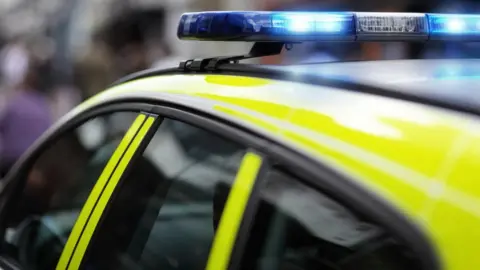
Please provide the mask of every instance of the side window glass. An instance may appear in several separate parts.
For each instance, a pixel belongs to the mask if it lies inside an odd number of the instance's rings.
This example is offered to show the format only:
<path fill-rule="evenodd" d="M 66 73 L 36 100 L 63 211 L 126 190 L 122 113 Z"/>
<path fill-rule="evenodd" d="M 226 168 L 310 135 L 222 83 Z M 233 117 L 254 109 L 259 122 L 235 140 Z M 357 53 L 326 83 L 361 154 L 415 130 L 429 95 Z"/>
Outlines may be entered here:
<path fill-rule="evenodd" d="M 335 269 L 350 270 L 380 270 L 421 269 L 418 259 L 412 252 L 379 226 L 354 214 L 347 208 L 320 192 L 302 183 L 297 179 L 285 173 L 277 171 L 270 171 L 260 191 L 261 198 L 243 255 L 240 269 L 251 270 L 283 269 L 294 270 Z"/>
<path fill-rule="evenodd" d="M 26 185 L 13 215 L 9 220 L 9 225 L 5 238 L 10 255 L 16 258 L 25 269 L 54 269 L 75 222 L 92 189 L 106 164 L 138 113 L 130 112 L 117 112 L 96 117 L 86 122 L 74 129 L 64 134 L 50 145 L 38 158 L 26 176 Z M 109 128 L 112 117 L 123 117 L 127 123 L 121 128 L 113 129 Z"/>
<path fill-rule="evenodd" d="M 221 193 L 220 198 L 226 198 L 236 175 L 245 152 L 245 148 L 222 137 L 185 123 L 165 118 L 141 157 L 137 158 L 121 180 L 106 212 L 89 245 L 88 257 L 83 260 L 82 267 L 90 269 L 167 269 L 184 270 L 205 269 L 215 233 L 215 226 L 223 211 L 214 207 L 215 195 Z"/>

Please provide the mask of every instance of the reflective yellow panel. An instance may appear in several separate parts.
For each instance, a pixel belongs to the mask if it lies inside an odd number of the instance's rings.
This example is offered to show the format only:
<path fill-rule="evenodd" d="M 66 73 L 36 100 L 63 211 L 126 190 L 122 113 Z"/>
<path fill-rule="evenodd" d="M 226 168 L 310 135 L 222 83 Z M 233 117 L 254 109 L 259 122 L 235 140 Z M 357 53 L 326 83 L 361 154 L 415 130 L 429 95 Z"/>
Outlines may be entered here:
<path fill-rule="evenodd" d="M 458 150 L 452 154 L 452 167 L 446 168 L 444 175 L 448 180 L 448 184 L 440 188 L 437 192 L 437 197 L 439 198 L 433 206 L 429 222 L 430 226 L 441 249 L 448 267 L 445 269 L 458 269 L 463 270 L 480 269 L 480 259 L 478 246 L 480 242 L 480 176 L 479 172 L 480 166 L 480 125 L 477 124 L 473 129 L 473 133 L 468 134 L 458 144 Z"/>
<path fill-rule="evenodd" d="M 226 76 L 210 75 L 206 75 L 204 80 L 208 83 L 213 84 L 225 85 L 228 86 L 245 87 L 258 86 L 262 86 L 266 85 L 270 83 L 270 80 L 266 79 L 248 77 L 240 76 Z M 232 81 L 232 77 L 236 77 L 233 79 Z"/>
<path fill-rule="evenodd" d="M 247 153 L 244 157 L 238 173 L 226 203 L 225 209 L 220 221 L 217 233 L 216 233 L 207 265 L 206 270 L 222 270 L 227 269 L 230 259 L 230 257 L 243 216 L 247 204 L 258 173 L 262 163 L 261 157 L 253 153 Z"/>
<path fill-rule="evenodd" d="M 423 208 L 429 199 L 431 187 L 437 185 L 436 175 L 439 168 L 444 161 L 445 156 L 461 133 L 462 119 L 456 121 L 414 105 L 390 102 L 388 108 L 380 109 L 376 108 L 369 111 L 367 104 L 361 106 L 357 105 L 358 110 L 335 108 L 298 109 L 268 102 L 212 95 L 202 94 L 200 95 L 227 104 L 234 104 L 263 115 L 266 117 L 254 117 L 246 111 L 235 110 L 235 113 L 222 111 L 236 117 L 243 117 L 244 121 L 263 127 L 274 126 L 280 138 L 308 151 L 314 155 L 321 155 L 322 159 L 334 161 L 337 166 L 364 179 L 366 184 L 380 192 L 388 198 L 395 199 L 405 211 L 412 213 L 420 219 L 424 212 Z M 400 111 L 410 110 L 418 115 L 402 117 L 401 112 L 393 116 L 389 109 Z"/>

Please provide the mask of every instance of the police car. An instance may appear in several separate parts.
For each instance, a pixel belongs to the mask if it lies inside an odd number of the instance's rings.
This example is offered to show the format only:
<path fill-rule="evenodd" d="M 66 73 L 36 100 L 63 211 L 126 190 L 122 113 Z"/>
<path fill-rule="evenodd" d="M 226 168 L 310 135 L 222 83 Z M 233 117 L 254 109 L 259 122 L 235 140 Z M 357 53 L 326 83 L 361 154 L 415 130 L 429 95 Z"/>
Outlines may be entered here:
<path fill-rule="evenodd" d="M 480 192 L 478 170 L 480 166 L 480 97 L 477 91 L 480 60 L 414 60 L 312 64 L 295 66 L 268 66 L 239 64 L 242 59 L 275 54 L 301 41 L 379 41 L 480 40 L 480 16 L 444 14 L 238 12 L 184 13 L 179 23 L 178 36 L 184 39 L 255 42 L 250 53 L 244 55 L 187 60 L 168 70 L 147 70 L 123 79 L 73 110 L 47 132 L 13 168 L 7 177 L 0 204 L 1 237 L 0 262 L 1 269 L 209 269 L 332 269 L 359 270 L 480 269 Z"/>

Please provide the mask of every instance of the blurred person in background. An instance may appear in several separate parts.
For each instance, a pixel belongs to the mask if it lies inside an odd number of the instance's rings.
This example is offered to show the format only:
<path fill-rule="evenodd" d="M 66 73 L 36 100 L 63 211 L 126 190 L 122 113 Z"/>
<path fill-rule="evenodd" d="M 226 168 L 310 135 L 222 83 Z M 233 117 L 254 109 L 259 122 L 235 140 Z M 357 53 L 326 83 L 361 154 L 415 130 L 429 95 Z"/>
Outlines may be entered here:
<path fill-rule="evenodd" d="M 98 30 L 93 36 L 91 44 L 87 52 L 75 65 L 75 79 L 81 91 L 81 98 L 84 100 L 89 98 L 106 88 L 114 79 L 114 69 L 112 52 L 105 40 L 104 33 Z"/>
<path fill-rule="evenodd" d="M 56 46 L 55 41 L 45 33 L 44 34 L 40 33 L 30 38 L 29 46 L 32 58 L 36 59 L 36 63 L 39 63 L 36 73 L 40 75 L 36 89 L 40 89 L 49 99 L 51 112 L 52 121 L 55 121 L 62 117 L 82 101 L 80 91 L 74 84 L 72 74 L 66 69 L 55 65 L 55 60 Z M 102 75 L 100 74 L 96 74 L 97 77 Z"/>
<path fill-rule="evenodd" d="M 182 57 L 178 55 L 174 55 L 167 44 L 163 41 L 161 46 L 157 48 L 157 51 L 155 57 L 156 61 L 152 64 L 152 68 L 160 69 L 164 69 L 169 68 L 178 67 L 180 62 L 184 61 L 186 57 Z"/>
<path fill-rule="evenodd" d="M 54 87 L 52 87 L 52 90 L 49 96 L 50 102 L 52 121 L 54 122 L 58 120 L 66 114 L 76 106 L 81 103 L 82 97 L 80 89 L 66 81 L 58 80 Z"/>
<path fill-rule="evenodd" d="M 114 65 L 117 70 L 115 76 L 120 77 L 142 70 L 149 68 L 157 61 L 165 58 L 171 54 L 170 49 L 164 41 L 165 31 L 165 10 L 161 8 L 153 9 L 133 9 L 120 14 L 114 18 L 105 26 L 103 31 L 105 39 L 113 54 Z"/>
<path fill-rule="evenodd" d="M 179 62 L 174 63 L 175 59 L 170 57 L 171 52 L 164 39 L 165 17 L 165 12 L 163 8 L 145 9 L 132 8 L 119 13 L 97 29 L 92 45 L 87 53 L 78 63 L 76 69 L 77 79 L 83 94 L 84 99 L 88 98 L 105 89 L 116 79 L 143 70 L 153 67 L 162 67 L 168 64 L 168 67 L 177 66 Z M 104 123 L 100 123 L 98 127 L 106 125 L 109 130 L 123 130 L 124 126 L 128 121 L 123 117 L 118 119 L 112 116 Z"/>
<path fill-rule="evenodd" d="M 0 113 L 0 177 L 3 178 L 17 160 L 50 126 L 52 122 L 51 117 L 50 105 L 47 96 L 41 91 L 39 71 L 40 64 L 27 53 L 28 60 L 23 70 L 19 70 L 18 84 L 14 85 L 5 100 L 4 106 Z"/>
<path fill-rule="evenodd" d="M 163 8 L 147 9 L 133 8 L 125 10 L 114 16 L 98 28 L 93 36 L 92 43 L 87 53 L 79 59 L 76 65 L 75 71 L 77 83 L 82 91 L 82 98 L 86 99 L 105 89 L 116 79 L 147 68 L 167 65 L 170 67 L 176 60 L 170 59 L 171 53 L 170 49 L 164 41 L 165 16 L 165 12 Z M 161 61 L 166 59 L 166 63 Z"/>
<path fill-rule="evenodd" d="M 27 68 L 29 60 L 28 57 L 28 51 L 25 45 L 21 42 L 19 38 L 11 38 L 13 39 L 3 47 L 0 52 L 0 61 L 1 59 L 0 69 L 2 76 L 2 86 L 7 89 L 11 89 L 19 85 L 23 79 L 23 77 Z"/>

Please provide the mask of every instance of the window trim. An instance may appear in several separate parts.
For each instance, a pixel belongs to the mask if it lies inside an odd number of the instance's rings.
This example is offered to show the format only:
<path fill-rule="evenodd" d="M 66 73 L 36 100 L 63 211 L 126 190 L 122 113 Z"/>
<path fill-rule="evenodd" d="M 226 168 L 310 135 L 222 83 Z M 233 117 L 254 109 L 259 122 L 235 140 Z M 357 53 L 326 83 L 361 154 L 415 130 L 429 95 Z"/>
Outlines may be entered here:
<path fill-rule="evenodd" d="M 234 246 L 231 252 L 231 255 L 228 266 L 228 269 L 237 269 L 243 256 L 248 239 L 249 232 L 252 227 L 257 210 L 260 200 L 260 194 L 261 188 L 265 185 L 266 181 L 264 181 L 266 174 L 270 171 L 271 165 L 271 161 L 269 157 L 263 154 L 263 162 L 257 174 L 250 196 L 247 203 L 245 207 L 243 218 L 240 222 L 240 226 L 237 234 L 237 238 Z"/>
<path fill-rule="evenodd" d="M 105 210 L 109 204 L 111 198 L 115 193 L 116 188 L 125 174 L 125 169 L 131 165 L 133 156 L 139 153 L 138 148 L 152 129 L 151 128 L 156 121 L 157 116 L 149 113 L 140 113 L 144 115 L 144 119 L 131 141 L 126 148 L 111 174 L 109 176 L 103 188 L 103 189 L 89 215 L 89 217 L 78 239 L 73 252 L 69 259 L 68 265 L 68 269 L 80 269 L 82 263 L 89 245 L 96 230 L 104 216 Z"/>
<path fill-rule="evenodd" d="M 437 270 L 442 268 L 439 256 L 433 242 L 422 229 L 390 202 L 360 185 L 361 181 L 355 181 L 353 176 L 349 175 L 310 157 L 291 147 L 285 145 L 239 125 L 209 114 L 180 106 L 165 104 L 157 101 L 151 112 L 157 114 L 162 118 L 166 117 L 185 122 L 244 145 L 248 148 L 260 153 L 265 157 L 260 172 L 265 173 L 264 169 L 277 164 L 282 164 L 284 168 L 310 186 L 321 191 L 326 195 L 357 213 L 374 221 L 400 239 L 420 257 L 422 269 Z M 231 254 L 231 261 L 242 251 L 237 248 L 237 242 Z M 242 222 L 237 238 L 245 236 L 246 230 Z M 257 195 L 258 184 L 252 192 L 253 197 Z M 246 209 L 251 211 L 250 199 Z M 231 264 L 229 269 L 235 269 Z"/>
<path fill-rule="evenodd" d="M 89 240 L 86 248 L 81 259 L 78 264 L 78 269 L 83 269 L 85 261 L 84 259 L 90 255 L 91 250 L 90 243 L 95 242 L 97 235 L 98 228 L 101 228 L 105 219 L 106 215 L 105 213 L 109 213 L 112 206 L 112 202 L 117 195 L 119 190 L 117 186 L 122 184 L 126 175 L 129 175 L 130 172 L 137 159 L 141 157 L 148 146 L 150 142 L 153 138 L 157 130 L 163 122 L 164 117 L 158 114 L 150 112 L 152 111 L 151 109 L 149 113 L 145 113 L 147 118 L 151 116 L 156 117 L 152 125 L 151 125 L 143 138 L 133 154 L 118 180 L 117 184 L 114 190 L 109 198 L 100 218 L 97 223 L 92 235 Z"/>
<path fill-rule="evenodd" d="M 128 102 L 123 101 L 109 104 L 99 104 L 66 119 L 61 120 L 45 132 L 27 151 L 14 165 L 4 180 L 5 186 L 1 193 L 0 206 L 0 253 L 1 255 L 4 242 L 5 232 L 8 218 L 13 210 L 12 206 L 17 203 L 20 197 L 15 195 L 21 193 L 25 186 L 25 175 L 43 153 L 53 144 L 66 133 L 70 132 L 89 120 L 107 114 L 117 112 L 133 112 L 139 114 L 143 112 L 148 114 L 152 110 L 152 106 L 148 103 L 132 102 Z"/>
<path fill-rule="evenodd" d="M 251 195 L 257 182 L 260 171 L 263 167 L 265 157 L 260 153 L 247 149 L 242 159 L 229 195 L 225 203 L 217 231 L 213 240 L 212 245 L 206 267 L 207 270 L 226 269 L 230 264 L 235 250 L 238 241 L 237 237 L 239 234 Z M 230 233 L 235 233 L 231 239 Z M 247 192 L 248 196 L 243 197 Z"/>

